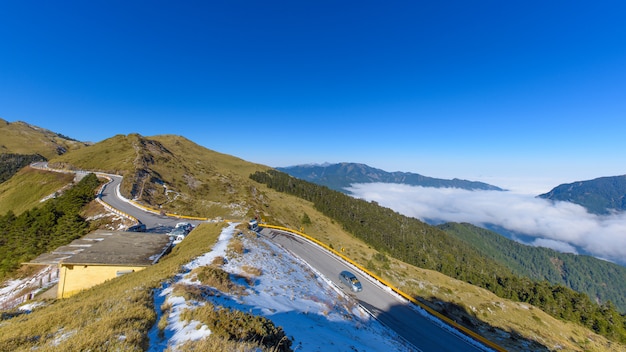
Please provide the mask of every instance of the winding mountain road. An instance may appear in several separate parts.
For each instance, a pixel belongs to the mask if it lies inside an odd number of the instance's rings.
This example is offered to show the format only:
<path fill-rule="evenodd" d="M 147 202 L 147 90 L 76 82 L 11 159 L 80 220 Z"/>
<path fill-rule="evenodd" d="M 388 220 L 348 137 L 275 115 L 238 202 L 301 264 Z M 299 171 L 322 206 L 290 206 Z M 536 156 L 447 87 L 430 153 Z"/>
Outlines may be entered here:
<path fill-rule="evenodd" d="M 105 186 L 101 193 L 101 200 L 118 210 L 130 215 L 146 225 L 148 232 L 161 233 L 166 233 L 175 227 L 176 223 L 183 221 L 188 222 L 196 226 L 203 221 L 195 220 L 182 220 L 179 218 L 167 216 L 147 211 L 136 206 L 126 199 L 121 196 L 119 189 L 122 180 L 122 176 L 106 174 L 112 181 Z"/>
<path fill-rule="evenodd" d="M 258 232 L 280 245 L 309 264 L 313 268 L 353 297 L 376 318 L 395 332 L 414 347 L 414 351 L 491 351 L 491 349 L 472 340 L 453 329 L 448 327 L 443 323 L 436 323 L 437 320 L 419 312 L 417 308 L 396 294 L 389 288 L 384 286 L 318 245 L 308 240 L 290 232 L 266 228 Z M 101 200 L 116 209 L 134 217 L 147 226 L 148 232 L 163 233 L 170 231 L 180 219 L 146 211 L 121 196 L 119 189 L 122 179 L 121 175 L 99 174 L 113 180 L 102 189 Z M 339 281 L 338 274 L 343 270 L 348 270 L 356 274 L 363 286 L 363 291 L 356 293 L 352 292 Z M 203 221 L 195 220 L 184 220 L 196 225 Z M 39 164 L 38 168 L 47 168 L 47 165 Z"/>

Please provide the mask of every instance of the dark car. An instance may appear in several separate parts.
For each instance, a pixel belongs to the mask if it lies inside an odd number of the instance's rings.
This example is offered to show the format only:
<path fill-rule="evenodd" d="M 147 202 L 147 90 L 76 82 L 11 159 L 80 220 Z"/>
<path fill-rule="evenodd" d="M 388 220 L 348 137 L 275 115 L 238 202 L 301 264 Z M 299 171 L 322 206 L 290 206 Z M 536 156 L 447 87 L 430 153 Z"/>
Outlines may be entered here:
<path fill-rule="evenodd" d="M 339 277 L 340 281 L 350 288 L 353 292 L 358 292 L 362 291 L 362 286 L 360 282 L 355 275 L 348 271 L 342 271 L 339 275 Z"/>
<path fill-rule="evenodd" d="M 139 223 L 141 224 L 134 225 L 128 228 L 127 231 L 130 232 L 146 232 L 147 229 L 145 224 Z"/>

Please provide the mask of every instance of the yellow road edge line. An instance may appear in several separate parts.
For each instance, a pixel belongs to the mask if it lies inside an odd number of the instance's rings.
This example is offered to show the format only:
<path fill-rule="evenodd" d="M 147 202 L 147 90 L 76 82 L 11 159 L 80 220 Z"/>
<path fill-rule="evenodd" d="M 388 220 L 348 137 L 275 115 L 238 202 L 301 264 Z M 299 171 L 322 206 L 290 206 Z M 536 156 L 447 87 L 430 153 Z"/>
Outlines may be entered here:
<path fill-rule="evenodd" d="M 447 317 L 416 300 L 416 299 L 405 293 L 390 283 L 371 272 L 349 258 L 320 241 L 308 235 L 297 230 L 279 226 L 264 224 L 259 224 L 258 227 L 265 227 L 285 231 L 296 234 L 317 244 L 349 263 L 389 288 L 414 304 L 425 310 L 430 314 L 435 316 L 449 325 L 480 342 L 498 351 L 506 352 L 506 349 L 491 341 L 471 330 L 457 323 L 453 320 Z"/>

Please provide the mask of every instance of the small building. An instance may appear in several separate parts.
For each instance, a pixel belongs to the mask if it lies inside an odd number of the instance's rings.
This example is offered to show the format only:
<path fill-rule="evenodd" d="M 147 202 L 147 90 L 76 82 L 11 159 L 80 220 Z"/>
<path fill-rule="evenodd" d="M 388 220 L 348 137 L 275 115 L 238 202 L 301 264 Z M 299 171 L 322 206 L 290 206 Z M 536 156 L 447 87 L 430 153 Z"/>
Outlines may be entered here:
<path fill-rule="evenodd" d="M 142 270 L 155 263 L 172 248 L 169 236 L 164 234 L 159 234 L 98 230 L 54 251 L 43 255 L 34 260 L 31 264 L 57 264 L 59 271 L 59 279 L 57 291 L 57 298 L 65 298 L 110 279 L 129 273 Z"/>

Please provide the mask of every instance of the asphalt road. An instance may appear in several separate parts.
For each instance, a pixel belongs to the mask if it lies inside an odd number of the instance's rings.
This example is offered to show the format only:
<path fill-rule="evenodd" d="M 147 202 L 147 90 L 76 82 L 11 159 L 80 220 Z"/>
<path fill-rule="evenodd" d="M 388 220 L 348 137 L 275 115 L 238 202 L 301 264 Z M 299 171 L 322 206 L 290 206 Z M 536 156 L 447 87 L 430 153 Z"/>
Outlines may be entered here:
<path fill-rule="evenodd" d="M 147 232 L 160 233 L 167 233 L 171 231 L 178 222 L 188 222 L 196 226 L 202 221 L 182 219 L 152 213 L 143 210 L 133 205 L 119 196 L 119 187 L 122 180 L 122 176 L 110 175 L 106 175 L 112 179 L 112 182 L 106 185 L 102 192 L 101 199 L 106 203 L 118 210 L 128 214 L 136 218 L 147 227 Z"/>
<path fill-rule="evenodd" d="M 302 259 L 354 298 L 380 321 L 398 334 L 415 347 L 415 351 L 485 351 L 469 343 L 466 339 L 462 338 L 427 319 L 410 306 L 409 302 L 391 293 L 390 289 L 381 286 L 368 276 L 364 275 L 324 249 L 298 236 L 282 231 L 267 228 L 262 230 L 261 234 L 272 240 Z M 355 274 L 364 287 L 361 292 L 354 293 L 338 279 L 338 274 L 343 270 L 348 270 Z"/>

